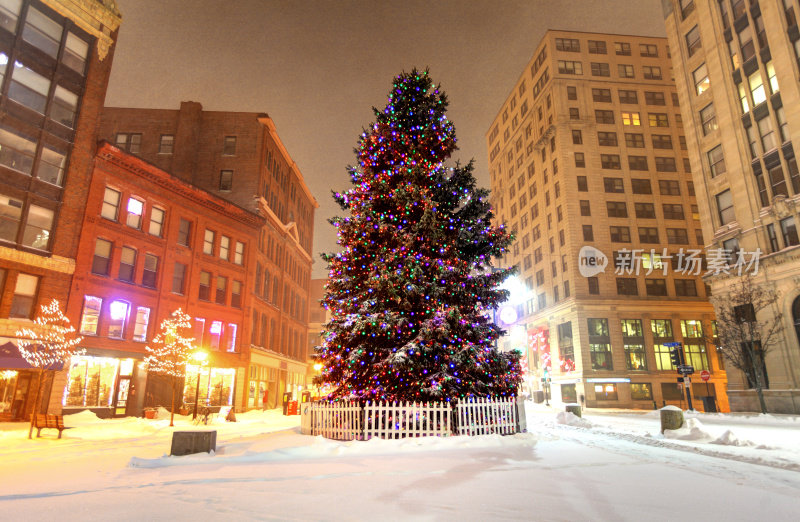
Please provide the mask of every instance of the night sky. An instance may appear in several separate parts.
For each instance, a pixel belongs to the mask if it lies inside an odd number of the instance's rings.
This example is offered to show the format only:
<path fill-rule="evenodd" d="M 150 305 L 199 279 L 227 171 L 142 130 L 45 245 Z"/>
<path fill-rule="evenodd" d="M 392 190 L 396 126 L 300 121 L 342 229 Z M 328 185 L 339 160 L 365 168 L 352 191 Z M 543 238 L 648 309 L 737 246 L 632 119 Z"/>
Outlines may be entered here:
<path fill-rule="evenodd" d="M 314 230 L 313 277 L 326 277 L 326 267 L 317 254 L 338 250 L 334 229 L 326 219 L 342 212 L 330 197 L 330 190 L 344 191 L 350 186 L 346 168 L 356 160 L 353 151 L 360 133 L 372 120 L 371 106 L 383 107 L 394 76 L 405 69 L 429 67 L 433 81 L 439 83 L 450 99 L 449 119 L 455 123 L 460 149 L 453 157 L 465 162 L 474 157 L 479 184 L 489 188 L 485 133 L 547 28 L 555 29 L 665 36 L 660 0 L 433 0 L 349 1 L 345 0 L 293 1 L 249 0 L 117 0 L 123 16 L 106 102 L 106 106 L 177 109 L 181 101 L 199 101 L 207 111 L 267 112 L 275 122 L 279 134 L 319 204 Z"/>

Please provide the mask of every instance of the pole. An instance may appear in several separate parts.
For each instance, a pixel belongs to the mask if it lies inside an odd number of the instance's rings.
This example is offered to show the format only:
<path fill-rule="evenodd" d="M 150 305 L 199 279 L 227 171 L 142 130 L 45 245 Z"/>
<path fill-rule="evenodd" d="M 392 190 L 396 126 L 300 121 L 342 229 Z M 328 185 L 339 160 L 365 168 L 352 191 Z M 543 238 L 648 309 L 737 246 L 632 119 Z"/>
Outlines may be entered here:
<path fill-rule="evenodd" d="M 199 364 L 198 367 L 197 380 L 196 385 L 195 402 L 193 414 L 193 420 L 195 420 L 197 416 L 199 399 L 199 382 L 201 374 L 201 367 Z"/>
<path fill-rule="evenodd" d="M 691 391 L 690 387 L 691 385 L 691 379 L 688 375 L 684 377 L 685 382 L 684 383 L 687 402 L 687 406 L 689 411 L 693 411 L 694 410 L 692 402 Z"/>

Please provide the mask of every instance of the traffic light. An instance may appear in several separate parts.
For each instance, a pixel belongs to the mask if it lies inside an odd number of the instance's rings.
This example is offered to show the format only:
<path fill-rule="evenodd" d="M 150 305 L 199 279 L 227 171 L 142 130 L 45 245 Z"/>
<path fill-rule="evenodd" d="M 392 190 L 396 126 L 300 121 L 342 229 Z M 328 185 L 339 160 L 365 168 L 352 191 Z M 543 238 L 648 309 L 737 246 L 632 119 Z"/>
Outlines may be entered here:
<path fill-rule="evenodd" d="M 679 366 L 684 364 L 684 359 L 682 349 L 679 347 L 675 347 L 670 350 L 670 355 L 671 361 L 673 366 Z"/>

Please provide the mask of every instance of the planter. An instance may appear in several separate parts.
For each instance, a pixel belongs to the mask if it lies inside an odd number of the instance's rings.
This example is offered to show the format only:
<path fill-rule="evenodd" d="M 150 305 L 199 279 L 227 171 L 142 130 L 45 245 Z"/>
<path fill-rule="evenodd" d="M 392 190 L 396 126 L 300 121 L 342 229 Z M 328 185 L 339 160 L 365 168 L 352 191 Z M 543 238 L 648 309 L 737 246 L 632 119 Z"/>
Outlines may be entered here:
<path fill-rule="evenodd" d="M 179 414 L 183 416 L 185 416 L 189 414 L 189 412 L 188 408 L 182 407 L 179 410 Z"/>
<path fill-rule="evenodd" d="M 144 410 L 144 412 L 145 418 L 150 419 L 155 419 L 157 415 L 157 410 L 153 409 L 149 410 Z"/>

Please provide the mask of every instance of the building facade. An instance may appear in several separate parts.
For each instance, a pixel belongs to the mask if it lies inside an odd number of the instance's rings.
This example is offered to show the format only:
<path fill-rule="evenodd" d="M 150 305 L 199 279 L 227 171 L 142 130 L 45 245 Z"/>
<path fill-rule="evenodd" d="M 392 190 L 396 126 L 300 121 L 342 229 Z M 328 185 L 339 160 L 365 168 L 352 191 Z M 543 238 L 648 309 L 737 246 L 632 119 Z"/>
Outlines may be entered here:
<path fill-rule="evenodd" d="M 121 16 L 111 0 L 5 0 L 0 3 L 0 419 L 26 420 L 32 409 L 37 379 L 16 348 L 15 331 L 30 324 L 40 305 L 58 299 L 65 306 L 75 268 L 78 243 L 96 146 L 96 126 L 104 101 Z"/>
<path fill-rule="evenodd" d="M 716 408 L 727 410 L 725 366 L 707 337 L 713 328 L 713 311 L 701 276 L 705 268 L 700 251 L 704 244 L 667 42 L 662 38 L 555 31 L 547 31 L 487 132 L 493 205 L 497 219 L 511 228 L 517 238 L 502 262 L 503 266 L 518 265 L 526 294 L 516 314 L 499 313 L 499 322 L 511 332 L 503 341 L 507 348 L 520 348 L 528 365 L 528 387 L 544 390 L 553 400 L 599 407 L 651 408 L 680 403 L 682 394 L 670 356 L 670 343 L 682 342 L 687 364 L 711 374 L 707 385 L 695 375 L 691 390 L 699 408 L 699 397 L 716 397 Z"/>
<path fill-rule="evenodd" d="M 799 6 L 797 0 L 662 0 L 683 117 L 689 156 L 697 193 L 703 231 L 710 248 L 725 250 L 733 257 L 740 251 L 747 257 L 760 250 L 758 273 L 748 272 L 756 284 L 775 292 L 778 298 L 771 310 L 765 310 L 762 322 L 781 313 L 783 326 L 779 341 L 768 350 L 765 358 L 768 387 L 764 394 L 770 412 L 800 413 L 800 242 L 796 228 L 800 217 L 800 175 L 793 143 L 800 142 L 800 86 L 798 82 L 800 49 Z M 728 393 L 733 411 L 759 411 L 758 400 L 744 373 L 736 370 L 729 373 Z M 739 270 L 706 277 L 714 295 L 724 296 L 739 279 Z"/>
<path fill-rule="evenodd" d="M 126 151 L 193 185 L 249 211 L 259 213 L 265 220 L 253 248 L 253 272 L 244 291 L 251 295 L 250 305 L 246 310 L 249 325 L 245 342 L 249 342 L 249 369 L 244 384 L 246 408 L 274 407 L 280 404 L 284 393 L 296 394 L 310 385 L 307 376 L 309 363 L 307 351 L 309 299 L 314 212 L 318 205 L 308 189 L 298 168 L 281 141 L 271 118 L 262 113 L 204 111 L 198 102 L 183 102 L 178 110 L 105 108 L 100 125 L 100 136 Z"/>

